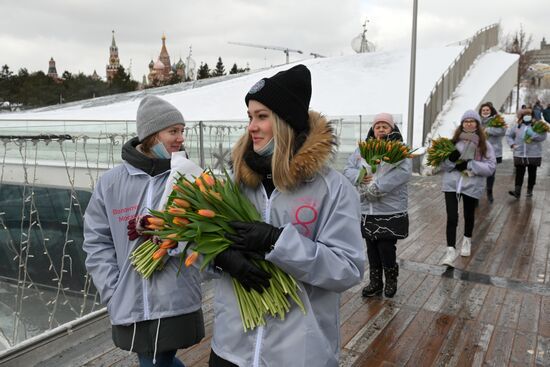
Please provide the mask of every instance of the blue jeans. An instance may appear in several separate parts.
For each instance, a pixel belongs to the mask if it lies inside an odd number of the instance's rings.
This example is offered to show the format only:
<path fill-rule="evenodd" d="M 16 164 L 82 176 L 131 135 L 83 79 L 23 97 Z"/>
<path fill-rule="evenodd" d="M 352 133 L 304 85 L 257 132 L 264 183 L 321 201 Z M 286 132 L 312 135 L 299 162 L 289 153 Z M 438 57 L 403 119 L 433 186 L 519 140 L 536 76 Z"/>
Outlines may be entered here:
<path fill-rule="evenodd" d="M 153 355 L 138 354 L 138 358 L 140 367 L 186 367 L 179 359 L 175 357 L 176 351 L 175 349 L 174 351 L 164 352 L 156 354 L 156 362 L 157 363 L 153 364 Z"/>

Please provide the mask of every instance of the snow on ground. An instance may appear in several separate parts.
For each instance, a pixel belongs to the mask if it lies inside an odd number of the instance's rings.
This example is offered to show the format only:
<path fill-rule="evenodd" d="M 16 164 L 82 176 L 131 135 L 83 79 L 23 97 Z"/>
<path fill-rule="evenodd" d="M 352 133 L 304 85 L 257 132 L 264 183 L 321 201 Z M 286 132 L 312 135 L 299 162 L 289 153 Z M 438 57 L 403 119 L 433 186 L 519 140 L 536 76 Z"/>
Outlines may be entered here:
<path fill-rule="evenodd" d="M 517 55 L 511 54 L 501 51 L 484 53 L 476 60 L 473 66 L 467 73 L 464 78 L 455 91 L 452 98 L 446 104 L 436 120 L 432 129 L 432 136 L 436 137 L 441 136 L 450 137 L 458 125 L 463 114 L 467 110 L 472 109 L 477 110 L 479 104 L 483 102 L 482 100 L 489 90 L 498 80 L 513 62 L 517 59 Z"/>
<path fill-rule="evenodd" d="M 410 51 L 394 51 L 368 53 L 337 57 L 302 60 L 312 72 L 312 93 L 311 108 L 329 116 L 372 115 L 383 111 L 402 116 L 403 136 L 407 134 Z M 188 121 L 206 120 L 246 120 L 244 97 L 251 86 L 258 80 L 289 68 L 292 64 L 246 74 L 242 76 L 196 88 L 165 93 L 161 97 L 177 106 Z M 476 62 L 459 87 L 453 99 L 439 119 L 436 134 L 447 135 L 453 128 L 465 109 L 476 107 L 487 91 L 514 60 L 515 56 L 499 51 L 485 53 Z M 139 93 L 133 92 L 128 100 L 94 107 L 87 107 L 90 103 L 85 101 L 62 108 L 6 114 L 1 115 L 1 119 L 49 119 L 72 120 L 134 120 L 139 101 L 148 91 Z M 418 147 L 422 134 L 423 106 L 436 82 L 461 51 L 463 47 L 442 47 L 418 50 L 416 64 L 414 145 Z"/>

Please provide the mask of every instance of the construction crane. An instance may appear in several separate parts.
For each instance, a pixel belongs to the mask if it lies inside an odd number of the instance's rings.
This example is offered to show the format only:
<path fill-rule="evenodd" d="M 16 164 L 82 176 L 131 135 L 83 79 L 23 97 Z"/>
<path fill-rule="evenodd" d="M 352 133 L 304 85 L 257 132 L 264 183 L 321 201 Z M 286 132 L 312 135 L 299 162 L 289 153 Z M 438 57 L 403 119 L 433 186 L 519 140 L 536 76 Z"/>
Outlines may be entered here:
<path fill-rule="evenodd" d="M 253 44 L 247 43 L 237 42 L 233 42 L 229 41 L 228 43 L 230 44 L 243 46 L 250 47 L 260 48 L 274 50 L 282 51 L 285 53 L 286 57 L 286 64 L 290 63 L 289 62 L 289 53 L 292 52 L 303 54 L 302 50 L 297 50 L 284 47 L 270 46 Z"/>

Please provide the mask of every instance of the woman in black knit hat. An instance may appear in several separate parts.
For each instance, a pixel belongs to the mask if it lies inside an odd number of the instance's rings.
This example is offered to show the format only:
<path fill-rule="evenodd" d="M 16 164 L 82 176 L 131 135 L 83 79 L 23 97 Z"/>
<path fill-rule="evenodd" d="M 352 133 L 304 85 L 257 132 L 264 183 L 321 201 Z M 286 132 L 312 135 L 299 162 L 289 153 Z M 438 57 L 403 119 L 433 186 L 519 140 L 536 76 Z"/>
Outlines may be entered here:
<path fill-rule="evenodd" d="M 361 242 L 359 197 L 352 185 L 337 171 L 328 166 L 337 142 L 334 132 L 326 118 L 309 109 L 311 93 L 311 78 L 309 70 L 302 64 L 255 83 L 245 97 L 249 118 L 248 130 L 235 145 L 232 152 L 234 179 L 262 216 L 264 222 L 244 223 L 230 223 L 237 232 L 237 236 L 228 236 L 233 242 L 232 247 L 218 256 L 214 261 L 224 272 L 216 287 L 214 332 L 209 366 L 289 366 L 302 367 L 338 365 L 340 343 L 339 330 L 339 309 L 340 293 L 360 282 L 363 276 L 365 257 Z M 259 273 L 257 268 L 250 268 L 249 257 L 261 257 L 273 263 L 295 278 L 301 291 L 299 295 L 305 307 L 305 315 L 292 300 L 291 307 L 284 320 L 269 316 L 264 325 L 248 331 L 243 331 L 230 276 L 245 277 L 249 274 L 255 288 L 269 288 L 268 275 Z"/>

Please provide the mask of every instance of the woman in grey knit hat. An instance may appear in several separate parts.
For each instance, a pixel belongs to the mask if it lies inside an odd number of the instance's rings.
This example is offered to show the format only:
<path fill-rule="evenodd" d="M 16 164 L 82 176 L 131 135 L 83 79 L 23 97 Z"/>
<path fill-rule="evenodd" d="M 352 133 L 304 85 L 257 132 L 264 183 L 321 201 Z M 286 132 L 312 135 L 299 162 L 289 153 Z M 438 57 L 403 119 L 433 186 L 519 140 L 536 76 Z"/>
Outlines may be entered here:
<path fill-rule="evenodd" d="M 182 115 L 174 106 L 162 99 L 154 96 L 147 96 L 141 101 L 137 113 L 136 123 L 138 136 L 128 141 L 122 148 L 122 164 L 104 173 L 99 179 L 85 214 L 83 247 L 87 254 L 86 266 L 99 293 L 102 303 L 106 305 L 110 318 L 114 343 L 122 349 L 137 352 L 140 366 L 184 366 L 175 356 L 177 349 L 188 347 L 197 343 L 204 337 L 204 326 L 201 304 L 200 276 L 196 267 L 183 268 L 178 276 L 179 260 L 171 258 L 166 262 L 162 271 L 156 272 L 150 279 L 144 279 L 133 269 L 129 256 L 145 239 L 140 230 L 143 226 L 144 218 L 150 208 L 156 208 L 159 204 L 170 173 L 171 156 L 175 154 L 186 154 L 183 148 L 185 123 Z"/>

